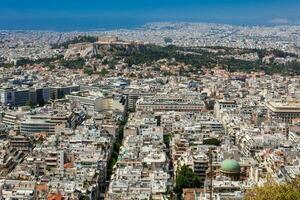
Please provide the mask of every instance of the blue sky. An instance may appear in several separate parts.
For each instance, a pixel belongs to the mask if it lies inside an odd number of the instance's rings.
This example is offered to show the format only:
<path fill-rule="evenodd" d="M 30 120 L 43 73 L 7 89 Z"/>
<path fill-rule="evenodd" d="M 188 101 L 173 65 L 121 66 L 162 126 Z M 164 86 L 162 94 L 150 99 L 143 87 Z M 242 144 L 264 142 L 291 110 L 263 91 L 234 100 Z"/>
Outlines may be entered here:
<path fill-rule="evenodd" d="M 300 0 L 104 0 L 9 0 L 1 0 L 0 7 L 0 28 L 37 28 L 49 28 L 55 29 L 65 25 L 66 26 L 75 29 L 85 25 L 89 28 L 98 28 L 105 27 L 109 24 L 116 27 L 124 25 L 125 27 L 129 24 L 139 24 L 154 21 L 189 21 L 229 23 L 242 23 L 261 24 L 270 22 L 279 23 L 299 23 Z"/>

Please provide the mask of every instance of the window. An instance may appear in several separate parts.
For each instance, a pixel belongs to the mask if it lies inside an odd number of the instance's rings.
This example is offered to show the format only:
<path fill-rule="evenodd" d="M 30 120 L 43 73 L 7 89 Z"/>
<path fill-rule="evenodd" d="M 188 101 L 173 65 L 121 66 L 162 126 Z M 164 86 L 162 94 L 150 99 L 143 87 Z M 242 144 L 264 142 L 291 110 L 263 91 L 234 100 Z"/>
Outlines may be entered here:
<path fill-rule="evenodd" d="M 10 101 L 12 100 L 12 95 L 10 91 L 8 94 L 7 92 L 7 100 Z"/>

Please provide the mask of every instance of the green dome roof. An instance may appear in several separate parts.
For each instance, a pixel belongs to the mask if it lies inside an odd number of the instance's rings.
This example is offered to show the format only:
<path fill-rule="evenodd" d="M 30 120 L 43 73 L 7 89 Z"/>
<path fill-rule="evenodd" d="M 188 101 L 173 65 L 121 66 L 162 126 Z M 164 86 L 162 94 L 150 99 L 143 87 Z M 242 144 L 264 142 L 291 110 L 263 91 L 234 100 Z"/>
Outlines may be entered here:
<path fill-rule="evenodd" d="M 224 160 L 221 164 L 221 172 L 228 173 L 239 173 L 240 171 L 240 165 L 236 160 L 228 159 L 226 160 Z"/>

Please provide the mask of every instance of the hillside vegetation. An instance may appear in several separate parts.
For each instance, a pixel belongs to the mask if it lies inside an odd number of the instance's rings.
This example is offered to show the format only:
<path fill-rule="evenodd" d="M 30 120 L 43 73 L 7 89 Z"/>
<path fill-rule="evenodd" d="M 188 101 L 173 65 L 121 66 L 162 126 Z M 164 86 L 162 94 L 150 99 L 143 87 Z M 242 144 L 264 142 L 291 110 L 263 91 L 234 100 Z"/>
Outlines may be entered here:
<path fill-rule="evenodd" d="M 136 48 L 136 50 L 129 53 L 122 49 L 128 49 L 126 48 L 120 48 L 110 49 L 114 47 L 112 45 L 106 53 L 103 49 L 99 50 L 98 54 L 88 58 L 79 56 L 71 59 L 64 59 L 63 54 L 52 58 L 45 58 L 36 60 L 20 59 L 17 63 L 18 66 L 41 64 L 47 67 L 54 68 L 57 66 L 61 66 L 74 69 L 81 69 L 85 67 L 85 63 L 91 59 L 98 59 L 99 63 L 108 63 L 111 69 L 114 69 L 113 63 L 125 63 L 130 67 L 134 65 L 137 66 L 154 66 L 153 71 L 159 71 L 159 68 L 157 64 L 158 61 L 164 59 L 185 64 L 189 68 L 188 72 L 195 72 L 200 70 L 203 68 L 210 68 L 217 67 L 225 69 L 231 72 L 239 71 L 244 72 L 259 71 L 263 71 L 269 74 L 273 74 L 277 73 L 285 75 L 300 75 L 300 64 L 298 55 L 284 52 L 279 50 L 269 49 L 245 49 L 222 47 L 179 47 L 171 45 L 170 46 L 144 45 L 144 48 Z M 67 48 L 69 44 L 74 44 L 84 42 L 92 43 L 96 41 L 97 37 L 84 36 L 80 36 L 60 44 L 56 44 L 51 47 L 56 48 Z"/>

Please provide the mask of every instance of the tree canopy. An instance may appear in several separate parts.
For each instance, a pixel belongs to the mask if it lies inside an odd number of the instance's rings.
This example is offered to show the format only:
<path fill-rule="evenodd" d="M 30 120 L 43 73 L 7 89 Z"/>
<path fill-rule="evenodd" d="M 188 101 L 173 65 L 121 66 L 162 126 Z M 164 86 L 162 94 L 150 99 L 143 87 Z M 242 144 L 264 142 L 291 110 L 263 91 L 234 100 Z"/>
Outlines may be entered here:
<path fill-rule="evenodd" d="M 179 195 L 183 194 L 182 193 L 182 189 L 187 188 L 197 188 L 201 187 L 201 183 L 200 178 L 193 172 L 194 171 L 187 166 L 185 165 L 181 167 L 176 177 L 176 193 Z"/>
<path fill-rule="evenodd" d="M 211 145 L 220 146 L 221 142 L 221 141 L 216 138 L 209 138 L 211 139 L 207 139 L 203 140 L 203 144 L 206 145 Z"/>
<path fill-rule="evenodd" d="M 299 200 L 300 198 L 300 180 L 298 177 L 298 179 L 290 183 L 279 184 L 277 183 L 269 183 L 261 187 L 256 187 L 246 193 L 245 200 Z"/>

